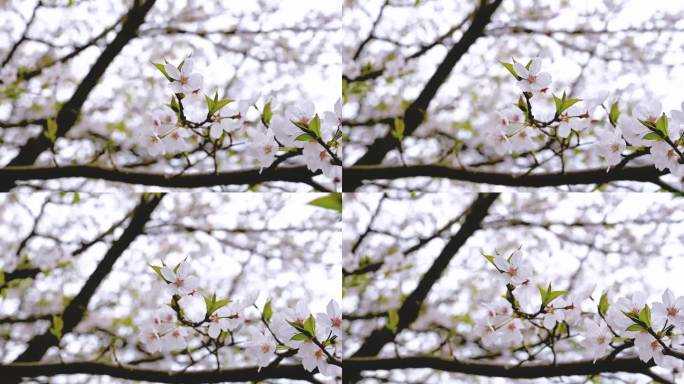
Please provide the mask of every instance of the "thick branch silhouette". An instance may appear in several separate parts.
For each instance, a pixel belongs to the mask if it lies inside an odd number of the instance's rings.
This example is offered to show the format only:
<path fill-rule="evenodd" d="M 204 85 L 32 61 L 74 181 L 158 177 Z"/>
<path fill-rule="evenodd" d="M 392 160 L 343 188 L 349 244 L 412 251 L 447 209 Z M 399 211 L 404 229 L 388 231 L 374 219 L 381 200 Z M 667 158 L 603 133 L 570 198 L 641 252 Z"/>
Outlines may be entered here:
<path fill-rule="evenodd" d="M 407 109 L 403 117 L 405 124 L 404 136 L 410 136 L 424 120 L 424 116 L 429 106 L 442 84 L 446 82 L 454 67 L 468 50 L 483 34 L 486 27 L 489 23 L 493 14 L 503 0 L 497 0 L 476 10 L 471 24 L 460 39 L 449 51 L 447 55 L 437 68 L 419 95 Z M 366 153 L 356 161 L 355 165 L 380 164 L 387 153 L 398 146 L 396 140 L 389 131 L 385 136 L 376 139 L 367 149 Z"/>
<path fill-rule="evenodd" d="M 345 376 L 349 373 L 353 372 L 402 369 L 421 368 L 428 368 L 448 372 L 454 372 L 472 375 L 495 377 L 518 378 L 536 378 L 581 375 L 590 375 L 621 372 L 647 374 L 653 365 L 652 361 L 646 364 L 637 358 L 626 358 L 611 360 L 599 360 L 595 362 L 591 360 L 585 360 L 553 364 L 541 364 L 517 366 L 509 366 L 485 363 L 468 362 L 444 359 L 436 357 L 417 357 L 391 358 L 352 358 L 344 361 L 344 368 Z"/>
<path fill-rule="evenodd" d="M 451 237 L 431 266 L 421 279 L 417 286 L 404 301 L 398 311 L 399 319 L 396 329 L 396 333 L 385 327 L 375 330 L 367 337 L 359 348 L 351 357 L 357 357 L 376 356 L 385 345 L 393 341 L 398 333 L 409 326 L 418 317 L 420 309 L 423 303 L 432 287 L 438 280 L 454 256 L 470 237 L 479 229 L 491 206 L 500 194 L 492 194 L 480 194 L 468 208 L 463 223 L 455 235 Z M 356 374 L 345 372 L 344 379 L 345 383 L 352 383 L 357 381 L 361 378 Z"/>
<path fill-rule="evenodd" d="M 381 180 L 391 180 L 414 177 L 432 177 L 487 184 L 517 187 L 540 187 L 572 185 L 602 184 L 617 181 L 637 181 L 659 183 L 659 177 L 669 173 L 665 171 L 660 171 L 652 166 L 645 166 L 622 168 L 614 168 L 608 171 L 604 168 L 599 168 L 577 171 L 546 173 L 533 173 L 525 175 L 516 175 L 508 173 L 475 171 L 460 169 L 437 165 L 417 165 L 408 167 L 396 166 L 361 166 L 344 169 L 343 191 L 352 191 L 359 187 L 364 181 Z"/>
<path fill-rule="evenodd" d="M 145 224 L 149 221 L 153 211 L 158 205 L 164 195 L 149 197 L 143 195 L 140 202 L 135 208 L 130 222 L 122 234 L 111 246 L 79 292 L 69 303 L 62 314 L 63 324 L 62 333 L 65 334 L 73 330 L 84 317 L 91 300 L 99 286 L 111 271 L 115 263 L 135 239 L 143 232 Z M 49 348 L 58 344 L 59 340 L 55 335 L 49 332 L 45 332 L 32 338 L 29 342 L 28 346 L 14 362 L 27 362 L 38 361 L 42 358 Z"/>
<path fill-rule="evenodd" d="M 115 169 L 84 165 L 74 165 L 76 166 L 53 167 L 41 167 L 29 166 L 11 167 L 0 169 L 0 180 L 5 180 L 12 183 L 22 180 L 45 180 L 76 177 L 81 178 L 97 179 L 134 184 L 176 188 L 192 188 L 223 185 L 248 185 L 271 181 L 300 182 L 310 184 L 312 177 L 318 174 L 310 172 L 305 166 L 289 167 L 280 167 L 272 169 L 266 169 L 261 172 L 257 169 L 251 169 L 213 173 L 190 173 L 178 175 L 137 171 L 126 169 Z M 321 186 L 314 185 L 318 190 Z"/>
<path fill-rule="evenodd" d="M 91 92 L 95 87 L 109 66 L 124 47 L 128 43 L 137 35 L 139 27 L 143 24 L 146 15 L 157 0 L 147 0 L 142 3 L 138 2 L 130 9 L 120 30 L 116 37 L 108 44 L 70 98 L 60 109 L 55 119 L 57 126 L 56 138 L 64 137 L 76 122 L 83 105 Z M 9 162 L 8 166 L 32 165 L 40 154 L 51 147 L 52 143 L 43 133 L 47 127 L 47 123 L 39 135 L 30 139 L 20 150 L 18 154 Z M 0 186 L 0 191 L 7 191 L 13 187 L 13 182 L 2 179 Z"/>
<path fill-rule="evenodd" d="M 68 363 L 17 363 L 5 365 L 0 365 L 0 377 L 11 377 L 30 378 L 68 374 L 85 374 L 114 377 L 123 379 L 164 383 L 182 383 L 186 384 L 199 383 L 244 382 L 259 382 L 266 379 L 283 378 L 305 380 L 311 380 L 312 373 L 308 372 L 300 365 L 282 365 L 264 368 L 259 371 L 256 367 L 235 368 L 230 369 L 175 372 L 167 370 L 159 370 L 92 362 L 72 362 Z"/>

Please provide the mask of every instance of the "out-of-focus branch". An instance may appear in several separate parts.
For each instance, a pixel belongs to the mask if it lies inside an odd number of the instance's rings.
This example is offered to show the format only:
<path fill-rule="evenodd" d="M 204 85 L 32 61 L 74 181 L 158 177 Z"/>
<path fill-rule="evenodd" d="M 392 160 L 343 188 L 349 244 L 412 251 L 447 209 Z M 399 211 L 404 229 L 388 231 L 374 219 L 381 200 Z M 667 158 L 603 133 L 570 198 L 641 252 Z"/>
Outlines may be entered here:
<path fill-rule="evenodd" d="M 414 356 L 416 357 L 392 358 L 383 359 L 379 358 L 356 358 L 346 359 L 343 364 L 345 374 L 366 371 L 401 369 L 424 368 L 429 368 L 442 371 L 492 377 L 521 378 L 532 378 L 580 375 L 594 375 L 604 373 L 626 372 L 646 374 L 654 363 L 645 363 L 637 358 L 628 358 L 609 360 L 599 360 L 595 362 L 591 360 L 585 360 L 555 364 L 542 364 L 521 366 L 511 365 L 511 366 L 450 360 L 434 357 Z"/>
<path fill-rule="evenodd" d="M 395 339 L 397 333 L 406 328 L 417 318 L 421 307 L 432 287 L 439 279 L 451 260 L 465 243 L 480 227 L 482 221 L 486 216 L 490 207 L 498 197 L 498 194 L 480 194 L 468 208 L 463 224 L 455 235 L 451 237 L 431 266 L 421 279 L 417 286 L 404 301 L 398 311 L 399 319 L 395 333 L 387 328 L 377 329 L 372 332 L 353 355 L 353 357 L 373 356 L 378 354 L 386 344 Z"/>
<path fill-rule="evenodd" d="M 404 117 L 405 126 L 404 135 L 409 137 L 423 121 L 430 103 L 437 93 L 442 84 L 446 82 L 455 66 L 479 37 L 481 37 L 493 14 L 501 4 L 502 0 L 495 1 L 476 10 L 471 24 L 460 39 L 449 51 L 447 55 L 437 68 L 419 95 L 406 110 Z M 396 147 L 396 140 L 389 131 L 385 136 L 376 139 L 367 149 L 366 153 L 357 160 L 355 165 L 380 164 L 387 153 Z M 353 186 L 358 182 L 352 181 L 349 185 Z"/>
<path fill-rule="evenodd" d="M 102 282 L 111 271 L 115 263 L 137 237 L 142 234 L 145 224 L 150 220 L 152 213 L 163 198 L 163 194 L 150 197 L 143 195 L 140 202 L 136 207 L 129 224 L 122 234 L 111 246 L 76 296 L 69 302 L 61 316 L 63 321 L 62 334 L 68 333 L 78 325 L 85 315 L 91 299 Z M 59 340 L 52 332 L 46 332 L 32 338 L 29 342 L 27 348 L 17 358 L 14 362 L 24 362 L 39 361 L 49 348 L 58 344 Z M 18 377 L 7 381 L 14 383 L 18 382 Z"/>

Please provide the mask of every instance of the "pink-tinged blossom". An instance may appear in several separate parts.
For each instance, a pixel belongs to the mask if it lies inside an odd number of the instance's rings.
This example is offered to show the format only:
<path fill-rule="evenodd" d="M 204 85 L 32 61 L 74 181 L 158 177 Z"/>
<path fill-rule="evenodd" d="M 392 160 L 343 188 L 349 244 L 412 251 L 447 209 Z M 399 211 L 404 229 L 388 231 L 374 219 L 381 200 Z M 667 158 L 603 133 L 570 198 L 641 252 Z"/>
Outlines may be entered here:
<path fill-rule="evenodd" d="M 662 296 L 662 302 L 655 302 L 652 306 L 652 314 L 654 322 L 662 326 L 666 322 L 675 326 L 679 329 L 677 330 L 680 334 L 683 330 L 680 328 L 684 328 L 684 296 L 675 297 L 673 293 L 670 289 L 666 289 Z"/>
<path fill-rule="evenodd" d="M 610 343 L 613 335 L 611 333 L 608 327 L 605 323 L 596 323 L 595 321 L 588 319 L 584 319 L 584 327 L 586 331 L 583 335 L 583 339 L 580 343 L 590 355 L 594 362 L 605 355 L 610 348 Z"/>
<path fill-rule="evenodd" d="M 201 74 L 197 74 L 192 72 L 194 64 L 193 59 L 187 58 L 180 70 L 176 67 L 170 64 L 165 64 L 164 67 L 169 76 L 174 80 L 169 85 L 173 92 L 179 94 L 181 93 L 187 95 L 196 94 L 201 89 L 203 82 L 203 78 Z"/>
<path fill-rule="evenodd" d="M 253 328 L 249 330 L 250 340 L 244 344 L 246 353 L 249 358 L 256 362 L 257 366 L 260 368 L 268 366 L 271 362 L 275 355 L 276 345 L 275 341 L 270 334 L 268 334 L 263 330 Z"/>
<path fill-rule="evenodd" d="M 604 129 L 599 131 L 598 135 L 599 135 L 598 151 L 600 156 L 603 157 L 610 167 L 617 165 L 622 161 L 622 153 L 626 148 L 626 144 L 622 137 L 619 129 Z"/>
<path fill-rule="evenodd" d="M 520 285 L 528 281 L 532 274 L 532 268 L 521 260 L 522 256 L 521 250 L 517 250 L 508 258 L 502 255 L 497 255 L 495 259 L 495 264 L 502 272 L 506 280 L 506 284 L 511 284 L 515 286 Z"/>
<path fill-rule="evenodd" d="M 274 134 L 272 130 L 266 129 L 261 125 L 260 125 L 251 131 L 249 137 L 250 137 L 248 146 L 247 146 L 246 151 L 257 160 L 260 166 L 260 173 L 265 168 L 269 167 L 275 160 L 276 155 L 279 149 L 278 143 L 276 142 Z"/>
<path fill-rule="evenodd" d="M 537 58 L 531 60 L 528 70 L 525 66 L 518 62 L 514 63 L 514 70 L 522 79 L 518 81 L 518 85 L 523 92 L 535 93 L 544 92 L 549 88 L 552 79 L 550 74 L 546 72 L 541 72 L 541 59 Z"/>
<path fill-rule="evenodd" d="M 189 274 L 191 273 L 190 267 L 188 262 L 182 261 L 175 272 L 167 266 L 162 267 L 161 270 L 162 277 L 167 281 L 169 289 L 175 294 L 181 295 L 181 296 L 190 294 L 196 290 L 198 286 L 198 278 Z"/>
<path fill-rule="evenodd" d="M 340 307 L 338 303 L 334 300 L 330 300 L 326 308 L 326 313 L 317 313 L 317 326 L 321 329 L 324 334 L 331 333 L 339 338 L 343 338 L 342 321 L 342 312 Z"/>

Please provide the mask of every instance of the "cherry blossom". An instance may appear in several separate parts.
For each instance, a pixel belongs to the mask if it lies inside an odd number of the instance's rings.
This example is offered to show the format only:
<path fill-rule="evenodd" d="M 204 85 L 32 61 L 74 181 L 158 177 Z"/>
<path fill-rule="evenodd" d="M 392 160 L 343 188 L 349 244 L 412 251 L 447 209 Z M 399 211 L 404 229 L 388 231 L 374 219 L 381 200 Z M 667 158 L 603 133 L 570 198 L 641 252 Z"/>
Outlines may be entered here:
<path fill-rule="evenodd" d="M 634 339 L 634 345 L 638 356 L 642 361 L 647 362 L 652 359 L 653 359 L 656 365 L 663 367 L 671 367 L 677 364 L 675 360 L 672 357 L 663 355 L 663 349 L 659 341 L 650 334 L 646 332 L 639 332 Z"/>
<path fill-rule="evenodd" d="M 177 127 L 165 134 L 162 140 L 164 141 L 165 150 L 172 153 L 180 152 L 184 151 L 188 149 L 188 143 L 186 140 L 190 138 L 192 134 L 189 130 L 185 128 Z"/>
<path fill-rule="evenodd" d="M 557 134 L 563 138 L 567 138 L 572 131 L 581 132 L 589 126 L 588 119 L 581 117 L 577 117 L 585 113 L 588 113 L 589 108 L 584 108 L 579 104 L 575 104 L 564 113 L 559 116 L 560 121 L 557 128 Z"/>
<path fill-rule="evenodd" d="M 612 338 L 612 335 L 608 327 L 605 323 L 598 323 L 590 319 L 584 319 L 584 327 L 587 331 L 583 334 L 583 338 L 581 344 L 589 354 L 593 358 L 594 362 L 605 355 L 610 348 L 610 342 Z"/>
<path fill-rule="evenodd" d="M 666 289 L 662 296 L 662 302 L 655 302 L 652 306 L 652 310 L 654 321 L 663 324 L 666 322 L 674 325 L 679 328 L 684 328 L 684 296 L 675 297 L 673 293 L 670 289 Z"/>
<path fill-rule="evenodd" d="M 522 254 L 521 250 L 516 250 L 507 258 L 501 254 L 496 256 L 495 260 L 495 264 L 502 272 L 506 279 L 507 283 L 515 286 L 520 285 L 529 280 L 532 274 L 532 270 L 530 266 L 522 262 L 521 258 Z"/>
<path fill-rule="evenodd" d="M 217 139 L 222 136 L 223 132 L 227 132 L 231 133 L 235 127 L 232 117 L 232 115 L 227 112 L 217 111 L 211 118 L 211 122 L 209 132 L 209 136 L 213 139 Z"/>
<path fill-rule="evenodd" d="M 325 111 L 323 114 L 323 123 L 328 126 L 338 128 L 342 123 L 342 100 L 338 99 L 335 104 L 333 111 Z"/>
<path fill-rule="evenodd" d="M 610 167 L 616 165 L 622 160 L 622 153 L 626 147 L 625 141 L 622 138 L 621 131 L 617 128 L 613 130 L 606 129 L 599 131 L 599 137 L 598 152 L 608 163 Z"/>
<path fill-rule="evenodd" d="M 330 332 L 339 338 L 343 338 L 342 321 L 342 312 L 340 307 L 338 303 L 333 300 L 330 300 L 326 308 L 326 313 L 321 313 L 317 314 L 317 322 L 319 327 L 321 327 L 323 333 L 327 333 Z"/>
<path fill-rule="evenodd" d="M 217 338 L 221 331 L 234 331 L 244 323 L 244 311 L 248 308 L 252 306 L 258 297 L 258 290 L 257 292 L 247 295 L 244 299 L 238 300 L 218 309 L 210 318 L 210 324 L 208 330 L 209 337 Z"/>
<path fill-rule="evenodd" d="M 140 341 L 143 343 L 144 349 L 150 353 L 160 352 L 162 349 L 162 342 L 158 332 L 154 328 L 150 327 L 146 327 L 141 330 L 140 335 Z"/>
<path fill-rule="evenodd" d="M 278 141 L 284 146 L 287 147 L 302 146 L 304 143 L 295 139 L 304 133 L 290 121 L 283 117 L 279 116 L 274 116 L 271 121 L 270 127 Z"/>
<path fill-rule="evenodd" d="M 654 164 L 656 168 L 660 170 L 669 169 L 671 173 L 679 175 L 683 172 L 682 168 L 682 164 L 679 163 L 680 157 L 672 145 L 664 141 L 653 141 L 650 150 L 649 158 Z"/>
<path fill-rule="evenodd" d="M 161 338 L 161 351 L 173 351 L 186 348 L 187 344 L 186 338 L 188 334 L 184 327 L 176 327 L 165 333 Z"/>
<path fill-rule="evenodd" d="M 659 101 L 655 100 L 648 100 L 643 103 L 636 106 L 635 109 L 635 115 L 637 119 L 650 122 L 655 123 L 661 115 L 662 111 L 662 105 Z"/>
<path fill-rule="evenodd" d="M 286 112 L 287 118 L 291 121 L 304 124 L 308 124 L 315 114 L 315 107 L 314 103 L 308 100 L 304 100 L 297 104 L 288 108 Z"/>
<path fill-rule="evenodd" d="M 169 76 L 174 80 L 169 85 L 174 93 L 187 95 L 195 93 L 202 88 L 203 80 L 203 75 L 192 72 L 194 63 L 192 59 L 187 58 L 180 69 L 170 64 L 165 64 L 164 67 Z"/>
<path fill-rule="evenodd" d="M 157 156 L 165 153 L 166 149 L 165 143 L 159 135 L 159 132 L 151 126 L 145 126 L 143 130 L 138 133 L 136 141 L 146 149 L 148 153 L 152 156 Z"/>
<path fill-rule="evenodd" d="M 303 367 L 308 371 L 312 371 L 317 367 L 320 373 L 326 376 L 336 376 L 341 374 L 341 368 L 327 362 L 327 355 L 316 345 L 312 342 L 303 342 L 298 351 L 297 357 L 301 358 Z"/>
<path fill-rule="evenodd" d="M 250 132 L 250 140 L 247 148 L 246 149 L 250 154 L 256 158 L 260 166 L 260 172 L 265 168 L 270 166 L 274 161 L 279 148 L 272 130 L 265 130 L 263 126 L 259 126 Z"/>
<path fill-rule="evenodd" d="M 681 110 L 673 110 L 670 112 L 671 120 L 671 128 L 675 136 L 681 136 L 684 130 L 684 100 L 681 105 Z"/>
<path fill-rule="evenodd" d="M 541 72 L 541 58 L 533 58 L 528 69 L 520 63 L 516 62 L 514 65 L 515 72 L 522 78 L 518 83 L 520 89 L 524 92 L 536 93 L 541 92 L 545 92 L 551 84 L 551 75 L 546 72 Z"/>
<path fill-rule="evenodd" d="M 252 328 L 249 332 L 250 336 L 250 340 L 244 344 L 247 356 L 256 362 L 257 366 L 261 368 L 269 365 L 273 359 L 276 348 L 276 344 L 272 337 L 261 329 Z"/>
<path fill-rule="evenodd" d="M 183 295 L 187 295 L 195 291 L 198 286 L 198 280 L 196 276 L 190 275 L 190 267 L 188 261 L 183 261 L 178 266 L 175 272 L 167 266 L 163 266 L 160 271 L 163 277 L 167 282 L 169 287 L 173 293 L 183 296 Z"/>

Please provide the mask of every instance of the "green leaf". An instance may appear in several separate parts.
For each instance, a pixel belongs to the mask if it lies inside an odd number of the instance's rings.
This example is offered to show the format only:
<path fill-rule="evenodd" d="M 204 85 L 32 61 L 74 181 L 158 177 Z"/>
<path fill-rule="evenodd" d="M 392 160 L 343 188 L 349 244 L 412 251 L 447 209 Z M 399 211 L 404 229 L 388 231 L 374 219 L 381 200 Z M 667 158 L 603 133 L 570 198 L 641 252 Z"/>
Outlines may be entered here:
<path fill-rule="evenodd" d="M 550 303 L 560 296 L 561 296 L 567 293 L 567 291 L 563 290 L 559 290 L 561 291 L 553 291 L 549 293 L 547 297 L 548 303 Z"/>
<path fill-rule="evenodd" d="M 349 99 L 349 85 L 347 80 L 343 78 L 342 81 L 342 95 L 343 103 L 348 103 Z"/>
<path fill-rule="evenodd" d="M 217 100 L 214 105 L 214 112 L 219 111 L 224 107 L 230 103 L 234 101 L 235 100 L 229 99 L 220 99 L 222 100 Z"/>
<path fill-rule="evenodd" d="M 548 288 L 544 289 L 540 284 L 538 287 L 542 301 L 542 307 L 545 307 L 552 302 L 558 297 L 567 293 L 565 290 L 553 291 L 550 282 Z"/>
<path fill-rule="evenodd" d="M 547 303 L 546 302 L 548 294 L 548 291 L 552 290 L 551 289 L 551 285 L 549 282 L 549 285 L 547 289 L 545 289 L 541 284 L 537 285 L 538 290 L 540 293 L 541 300 L 542 304 L 542 307 L 545 307 Z"/>
<path fill-rule="evenodd" d="M 601 295 L 598 306 L 598 312 L 603 316 L 605 316 L 609 307 L 607 292 Z"/>
<path fill-rule="evenodd" d="M 178 113 L 180 110 L 180 108 L 175 96 L 171 96 L 171 100 L 169 104 L 168 105 L 174 112 Z"/>
<path fill-rule="evenodd" d="M 321 133 L 320 129 L 321 129 L 320 119 L 318 115 L 317 113 L 310 122 L 309 121 L 308 128 L 308 129 L 316 135 L 316 139 L 321 137 Z"/>
<path fill-rule="evenodd" d="M 303 325 L 304 330 L 309 334 L 312 338 L 316 336 L 316 325 L 314 316 L 311 314 L 305 321 Z"/>
<path fill-rule="evenodd" d="M 397 311 L 395 310 L 391 310 L 389 311 L 388 312 L 388 321 L 386 325 L 386 327 L 394 333 L 396 333 L 398 328 L 399 316 Z"/>
<path fill-rule="evenodd" d="M 170 77 L 164 66 L 164 64 L 158 63 L 152 63 L 165 77 L 167 80 L 172 81 L 173 81 L 173 78 Z"/>
<path fill-rule="evenodd" d="M 664 112 L 658 119 L 656 122 L 655 127 L 656 130 L 661 133 L 664 137 L 668 137 L 669 136 L 668 129 L 668 121 L 667 117 Z"/>
<path fill-rule="evenodd" d="M 316 139 L 310 135 L 306 133 L 300 135 L 295 138 L 296 141 L 304 141 L 306 142 L 315 141 Z"/>
<path fill-rule="evenodd" d="M 214 111 L 215 113 L 214 106 L 215 105 L 213 99 L 206 95 L 205 96 L 205 102 L 206 102 L 209 113 L 209 115 L 213 115 Z"/>
<path fill-rule="evenodd" d="M 394 120 L 392 133 L 391 131 L 392 136 L 400 142 L 403 140 L 404 136 L 405 128 L 405 124 L 403 118 L 399 117 L 395 117 Z"/>
<path fill-rule="evenodd" d="M 618 102 L 616 101 L 611 105 L 609 115 L 609 119 L 611 124 L 615 127 L 617 124 L 620 114 Z"/>
<path fill-rule="evenodd" d="M 563 104 L 563 98 L 560 98 L 555 95 L 552 95 L 553 97 L 554 102 L 556 111 L 557 114 L 560 115 L 561 111 Z M 563 96 L 564 98 L 564 95 Z"/>
<path fill-rule="evenodd" d="M 204 296 L 204 298 L 206 309 L 206 316 L 210 315 L 220 308 L 224 306 L 231 301 L 228 299 L 217 300 L 216 294 L 214 292 L 211 296 Z"/>
<path fill-rule="evenodd" d="M 327 209 L 335 210 L 339 213 L 342 213 L 342 193 L 330 193 L 330 194 L 314 199 L 307 204 Z"/>
<path fill-rule="evenodd" d="M 262 114 L 262 121 L 265 125 L 269 127 L 272 116 L 272 107 L 270 99 L 264 106 Z"/>
<path fill-rule="evenodd" d="M 62 336 L 63 325 L 64 325 L 62 317 L 59 315 L 53 315 L 52 318 L 52 325 L 49 331 L 52 334 L 57 338 L 60 339 Z"/>
<path fill-rule="evenodd" d="M 523 113 L 527 114 L 527 105 L 525 100 L 522 95 L 520 95 L 518 101 L 516 105 Z"/>
<path fill-rule="evenodd" d="M 299 333 L 294 335 L 293 335 L 290 340 L 299 341 L 305 341 L 310 339 L 311 337 L 307 335 L 304 333 Z"/>
<path fill-rule="evenodd" d="M 487 261 L 497 268 L 495 261 L 495 256 L 491 255 L 487 255 L 483 253 L 482 252 L 482 256 L 486 258 Z"/>
<path fill-rule="evenodd" d="M 500 62 L 509 72 L 516 80 L 520 80 L 521 78 L 515 71 L 512 63 Z"/>
<path fill-rule="evenodd" d="M 642 332 L 646 331 L 646 330 L 642 325 L 638 324 L 632 324 L 626 328 L 627 331 Z"/>
<path fill-rule="evenodd" d="M 653 132 L 649 132 L 642 137 L 642 139 L 652 141 L 662 141 L 663 139 L 663 138 L 659 133 Z"/>
<path fill-rule="evenodd" d="M 266 303 L 263 310 L 262 315 L 263 318 L 266 323 L 270 322 L 270 320 L 272 317 L 273 313 L 271 300 L 269 299 Z"/>
<path fill-rule="evenodd" d="M 80 201 L 80 196 L 79 192 L 74 192 L 72 196 L 72 204 L 78 204 Z"/>
<path fill-rule="evenodd" d="M 58 127 L 56 122 L 53 118 L 49 118 L 47 121 L 47 130 L 44 134 L 46 138 L 47 138 L 54 144 L 56 140 Z"/>
<path fill-rule="evenodd" d="M 6 285 L 5 284 L 5 275 L 3 271 L 0 271 L 0 286 Z"/>
<path fill-rule="evenodd" d="M 654 122 L 646 120 L 639 120 L 640 123 L 648 128 L 652 130 L 656 130 L 656 125 Z"/>
<path fill-rule="evenodd" d="M 212 296 L 203 296 L 205 303 L 206 310 L 207 314 L 210 314 L 210 312 L 216 299 L 216 294 L 214 293 L 213 292 Z"/>
<path fill-rule="evenodd" d="M 553 95 L 553 97 L 556 109 L 556 115 L 559 115 L 564 112 L 578 102 L 582 100 L 574 98 L 570 99 L 566 99 L 566 93 L 564 92 L 561 98 L 556 97 L 558 96 Z"/>
<path fill-rule="evenodd" d="M 564 102 L 563 107 L 563 111 L 567 110 L 568 109 L 577 103 L 581 101 L 582 100 L 577 98 L 573 98 L 571 99 L 566 99 Z"/>
<path fill-rule="evenodd" d="M 649 327 L 651 326 L 651 313 L 650 309 L 648 305 L 645 305 L 643 309 L 639 312 L 638 318 L 645 324 Z"/>

